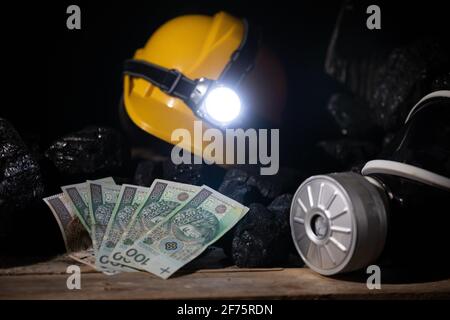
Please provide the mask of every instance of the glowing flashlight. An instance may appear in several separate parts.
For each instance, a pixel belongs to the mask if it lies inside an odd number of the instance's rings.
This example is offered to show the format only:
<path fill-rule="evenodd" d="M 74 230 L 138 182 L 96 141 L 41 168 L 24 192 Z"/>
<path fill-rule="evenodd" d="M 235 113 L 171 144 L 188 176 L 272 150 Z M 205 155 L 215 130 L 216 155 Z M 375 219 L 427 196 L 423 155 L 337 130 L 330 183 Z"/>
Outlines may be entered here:
<path fill-rule="evenodd" d="M 241 100 L 236 91 L 229 87 L 218 83 L 213 80 L 202 78 L 198 80 L 195 88 L 190 97 L 188 104 L 193 111 L 201 118 L 206 120 L 218 126 L 223 127 L 236 120 L 241 112 Z"/>
<path fill-rule="evenodd" d="M 223 124 L 231 122 L 239 116 L 241 108 L 241 102 L 239 97 L 235 91 L 227 87 L 216 87 L 209 92 L 205 98 L 204 103 L 205 110 L 208 116 L 214 120 Z"/>

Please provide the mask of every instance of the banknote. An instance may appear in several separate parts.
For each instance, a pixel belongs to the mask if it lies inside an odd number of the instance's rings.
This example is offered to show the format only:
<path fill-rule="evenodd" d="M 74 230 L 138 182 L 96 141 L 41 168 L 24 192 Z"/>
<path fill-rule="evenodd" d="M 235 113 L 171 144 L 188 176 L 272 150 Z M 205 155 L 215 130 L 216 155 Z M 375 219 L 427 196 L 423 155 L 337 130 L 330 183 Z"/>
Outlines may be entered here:
<path fill-rule="evenodd" d="M 130 262 L 124 255 L 125 250 L 139 238 L 177 209 L 181 207 L 190 200 L 200 189 L 200 187 L 186 184 L 156 179 L 150 187 L 143 202 L 134 212 L 128 226 L 110 255 L 109 260 L 116 263 Z"/>
<path fill-rule="evenodd" d="M 149 188 L 130 185 L 117 186 L 111 178 L 104 179 L 62 187 L 63 193 L 43 199 L 51 210 L 59 226 L 69 257 L 79 262 L 92 266 L 106 274 L 113 275 L 120 271 L 133 272 L 141 270 L 150 272 L 162 278 L 166 279 L 183 266 L 198 256 L 210 245 L 221 237 L 239 221 L 247 212 L 248 208 L 206 186 L 201 187 L 156 179 Z"/>
<path fill-rule="evenodd" d="M 150 188 L 124 184 L 121 189 L 106 230 L 103 239 L 103 241 L 96 257 L 96 266 L 110 270 L 123 271 L 134 271 L 134 270 L 108 259 L 109 256 L 120 239 L 123 233 L 126 229 L 131 219 L 133 214 L 143 203 L 150 191 Z"/>
<path fill-rule="evenodd" d="M 102 243 L 105 232 L 114 208 L 120 192 L 121 188 L 120 186 L 113 185 L 88 181 L 88 196 L 89 212 L 92 225 L 91 234 L 94 251 L 96 256 L 98 256 L 98 251 Z M 109 269 L 100 268 L 101 271 L 113 271 Z"/>
<path fill-rule="evenodd" d="M 63 193 L 52 196 L 43 199 L 50 209 L 54 216 L 57 222 L 61 232 L 67 252 L 72 252 L 82 250 L 88 248 L 91 244 L 91 240 L 89 234 L 81 223 L 79 219 L 74 213 L 70 202 Z"/>
<path fill-rule="evenodd" d="M 70 201 L 74 213 L 76 214 L 83 225 L 90 234 L 91 230 L 91 223 L 89 215 L 88 202 L 88 189 L 87 184 L 85 181 L 84 183 L 80 183 L 61 187 L 63 192 Z M 114 180 L 110 177 L 109 177 L 93 181 L 99 183 L 115 184 Z"/>
<path fill-rule="evenodd" d="M 133 245 L 126 250 L 124 255 L 136 268 L 150 272 L 162 278 L 166 279 L 184 265 L 202 253 L 208 246 L 216 241 L 239 221 L 247 213 L 248 208 L 204 185 L 199 192 L 188 202 L 137 240 Z"/>

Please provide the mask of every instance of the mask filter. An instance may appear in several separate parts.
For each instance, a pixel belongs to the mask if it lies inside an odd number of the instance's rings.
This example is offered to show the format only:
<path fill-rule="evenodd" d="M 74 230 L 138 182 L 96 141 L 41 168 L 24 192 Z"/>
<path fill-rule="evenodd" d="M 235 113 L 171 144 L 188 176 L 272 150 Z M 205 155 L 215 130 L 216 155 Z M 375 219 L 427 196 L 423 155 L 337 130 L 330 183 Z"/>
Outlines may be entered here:
<path fill-rule="evenodd" d="M 382 250 L 385 242 L 387 230 L 387 213 L 386 204 L 387 200 L 383 194 L 364 177 L 355 173 L 348 172 L 314 176 L 304 181 L 295 194 L 291 209 L 291 230 L 297 250 L 310 268 L 324 275 L 331 275 L 355 270 L 361 268 L 378 257 Z"/>
<path fill-rule="evenodd" d="M 449 212 L 447 205 L 450 194 L 450 179 L 448 178 L 450 169 L 450 91 L 439 91 L 426 96 L 412 110 L 390 156 L 382 160 L 374 160 L 367 163 L 360 174 L 349 172 L 312 176 L 302 183 L 295 194 L 292 202 L 290 221 L 292 235 L 297 251 L 310 268 L 323 275 L 332 275 L 353 271 L 366 267 L 374 262 L 390 248 L 396 248 L 398 252 L 406 252 L 424 256 L 425 252 L 432 257 L 439 255 L 440 247 L 450 242 L 445 236 L 438 237 L 436 221 L 444 223 L 445 219 L 450 220 L 444 212 Z M 437 249 L 435 254 L 430 248 Z"/>

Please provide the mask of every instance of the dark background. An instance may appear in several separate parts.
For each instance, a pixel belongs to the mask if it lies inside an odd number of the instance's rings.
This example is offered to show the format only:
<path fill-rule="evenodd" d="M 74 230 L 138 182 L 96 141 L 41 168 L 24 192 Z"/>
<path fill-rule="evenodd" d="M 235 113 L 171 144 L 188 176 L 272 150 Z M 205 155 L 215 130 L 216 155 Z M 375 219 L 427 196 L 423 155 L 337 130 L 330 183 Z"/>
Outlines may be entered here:
<path fill-rule="evenodd" d="M 2 48 L 10 58 L 4 60 L 3 67 L 8 89 L 5 93 L 0 115 L 11 121 L 21 134 L 38 133 L 43 148 L 61 135 L 78 130 L 87 125 L 105 125 L 118 127 L 117 107 L 122 93 L 121 67 L 124 60 L 133 56 L 136 49 L 142 47 L 155 29 L 164 22 L 179 15 L 193 13 L 213 14 L 223 9 L 234 15 L 251 19 L 262 27 L 264 40 L 280 58 L 287 72 L 288 82 L 288 100 L 280 132 L 282 162 L 291 165 L 305 156 L 303 151 L 320 140 L 336 136 L 339 131 L 325 108 L 331 94 L 341 89 L 335 80 L 324 73 L 324 61 L 327 49 L 342 1 L 289 1 L 258 2 L 252 1 L 130 1 L 107 2 L 101 1 L 51 2 L 27 4 L 15 3 L 3 14 L 14 18 L 3 23 L 8 45 Z M 382 9 L 382 31 L 368 31 L 366 27 L 367 14 L 360 9 L 361 29 L 374 39 L 377 32 L 382 42 L 400 46 L 435 24 L 448 20 L 445 15 L 445 3 L 397 4 L 378 2 Z M 74 2 L 82 8 L 82 30 L 68 30 L 66 26 L 66 7 Z M 299 156 L 286 159 L 283 154 L 295 154 Z M 361 44 L 355 42 L 355 51 Z"/>

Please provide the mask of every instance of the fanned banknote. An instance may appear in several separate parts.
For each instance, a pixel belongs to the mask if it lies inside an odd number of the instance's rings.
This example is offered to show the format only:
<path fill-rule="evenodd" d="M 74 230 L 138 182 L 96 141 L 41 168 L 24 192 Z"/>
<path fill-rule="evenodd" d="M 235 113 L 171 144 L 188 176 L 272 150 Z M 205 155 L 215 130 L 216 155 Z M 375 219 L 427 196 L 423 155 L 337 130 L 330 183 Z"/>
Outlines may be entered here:
<path fill-rule="evenodd" d="M 91 244 L 91 242 L 89 234 L 81 223 L 79 219 L 75 214 L 69 200 L 66 197 L 63 193 L 52 196 L 43 199 L 51 210 L 57 222 L 61 232 L 67 252 L 72 252 L 87 249 Z"/>
<path fill-rule="evenodd" d="M 91 232 L 94 251 L 96 256 L 98 256 L 98 252 L 102 243 L 104 235 L 116 203 L 121 189 L 121 187 L 119 186 L 109 184 L 99 183 L 88 181 L 88 199 L 90 219 L 92 223 Z M 113 271 L 108 269 L 102 268 L 101 271 Z"/>
<path fill-rule="evenodd" d="M 80 183 L 61 187 L 62 191 L 71 202 L 72 210 L 78 217 L 81 222 L 89 233 L 91 233 L 91 223 L 89 215 L 88 200 L 88 187 L 86 182 Z M 115 184 L 115 183 L 112 177 L 103 178 L 103 179 L 95 180 L 94 182 L 111 184 Z"/>
<path fill-rule="evenodd" d="M 134 212 L 127 228 L 116 245 L 109 257 L 110 261 L 115 263 L 130 262 L 124 254 L 125 250 L 131 246 L 136 240 L 147 232 L 173 212 L 189 201 L 201 188 L 197 186 L 156 179 L 151 186 L 143 202 Z"/>
<path fill-rule="evenodd" d="M 123 233 L 128 226 L 133 214 L 144 202 L 150 192 L 150 188 L 143 187 L 123 184 L 121 189 L 110 219 L 101 245 L 96 258 L 96 264 L 98 267 L 110 270 L 123 271 L 132 271 L 134 270 L 113 261 L 110 261 L 108 257 L 111 254 Z"/>
<path fill-rule="evenodd" d="M 125 252 L 125 256 L 131 261 L 130 265 L 142 270 L 150 272 L 162 278 L 166 279 L 180 268 L 203 252 L 208 246 L 216 241 L 239 221 L 247 213 L 248 208 L 204 185 L 199 192 L 188 202 L 140 238 L 129 248 Z"/>
<path fill-rule="evenodd" d="M 156 179 L 150 188 L 130 185 L 117 186 L 111 178 L 104 179 L 62 187 L 63 193 L 48 197 L 44 199 L 58 222 L 69 256 L 77 261 L 92 266 L 106 274 L 113 275 L 120 271 L 133 272 L 141 270 L 150 272 L 166 279 L 180 268 L 198 256 L 211 244 L 217 240 L 236 224 L 247 213 L 248 208 L 206 186 L 201 187 Z M 92 240 L 92 247 L 86 251 Z"/>

